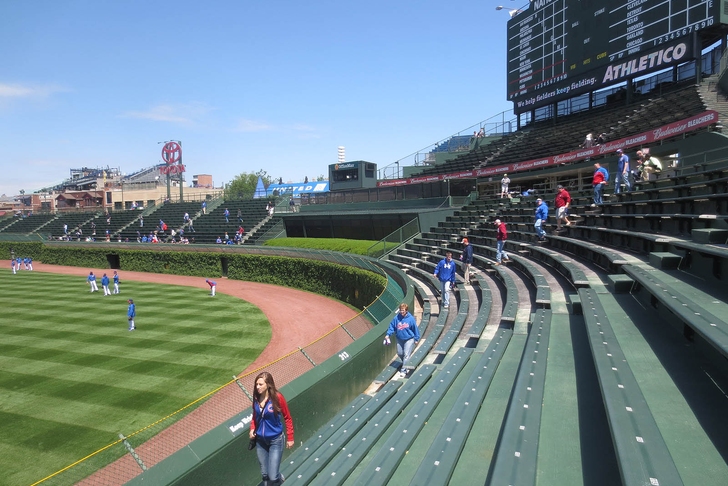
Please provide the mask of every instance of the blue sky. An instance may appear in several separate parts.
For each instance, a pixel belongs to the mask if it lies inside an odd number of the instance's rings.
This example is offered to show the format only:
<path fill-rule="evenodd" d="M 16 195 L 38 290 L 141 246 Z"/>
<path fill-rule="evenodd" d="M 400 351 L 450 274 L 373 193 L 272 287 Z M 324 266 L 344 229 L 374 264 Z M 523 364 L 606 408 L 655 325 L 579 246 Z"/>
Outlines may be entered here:
<path fill-rule="evenodd" d="M 186 1 L 10 0 L 0 3 L 0 157 L 0 194 L 15 195 L 21 188 L 29 192 L 68 177 L 70 168 L 112 166 L 127 174 L 160 162 L 161 140 L 182 140 L 187 175 L 210 172 L 217 187 L 243 172 L 267 171 L 271 176 L 294 182 L 326 174 L 328 165 L 336 162 L 337 146 L 346 146 L 346 160 L 368 160 L 383 167 L 513 106 L 505 99 L 506 11 L 495 11 L 495 5 L 516 6 L 512 0 L 409 0 L 329 1 Z"/>

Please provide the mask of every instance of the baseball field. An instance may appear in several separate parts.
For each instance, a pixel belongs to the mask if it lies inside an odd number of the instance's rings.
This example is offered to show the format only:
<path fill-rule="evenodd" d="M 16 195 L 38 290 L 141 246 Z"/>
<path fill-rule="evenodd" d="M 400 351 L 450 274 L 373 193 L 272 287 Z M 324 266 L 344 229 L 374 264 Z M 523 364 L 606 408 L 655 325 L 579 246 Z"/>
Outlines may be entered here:
<path fill-rule="evenodd" d="M 229 380 L 255 360 L 271 339 L 271 328 L 265 316 L 255 305 L 221 293 L 211 299 L 207 286 L 199 288 L 130 281 L 121 280 L 121 294 L 104 296 L 102 291 L 91 293 L 84 277 L 25 271 L 13 275 L 8 267 L 0 270 L 0 443 L 0 484 L 29 485 L 118 439 L 120 433 L 129 434 L 177 410 Z M 136 331 L 127 331 L 127 298 L 133 298 L 136 305 Z"/>

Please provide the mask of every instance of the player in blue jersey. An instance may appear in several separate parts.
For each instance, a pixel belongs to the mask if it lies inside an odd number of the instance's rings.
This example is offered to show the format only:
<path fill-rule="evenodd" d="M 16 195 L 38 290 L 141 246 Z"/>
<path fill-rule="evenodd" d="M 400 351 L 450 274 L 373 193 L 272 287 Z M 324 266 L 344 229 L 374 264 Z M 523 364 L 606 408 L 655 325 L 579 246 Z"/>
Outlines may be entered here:
<path fill-rule="evenodd" d="M 128 303 L 129 303 L 127 315 L 128 320 L 129 324 L 129 331 L 133 331 L 136 329 L 135 324 L 135 318 L 136 314 L 135 305 L 133 301 L 133 299 L 128 299 Z"/>
<path fill-rule="evenodd" d="M 111 295 L 111 293 L 109 289 L 109 282 L 110 282 L 109 278 L 106 273 L 104 273 L 101 280 L 102 287 L 104 292 L 104 296 Z"/>
<path fill-rule="evenodd" d="M 87 280 L 90 286 L 90 292 L 94 292 L 98 291 L 98 289 L 96 281 L 96 277 L 93 272 L 90 272 L 89 276 L 88 276 Z"/>
<path fill-rule="evenodd" d="M 114 289 L 113 292 L 114 294 L 118 294 L 120 293 L 119 284 L 120 280 L 117 271 L 114 271 L 113 276 Z"/>

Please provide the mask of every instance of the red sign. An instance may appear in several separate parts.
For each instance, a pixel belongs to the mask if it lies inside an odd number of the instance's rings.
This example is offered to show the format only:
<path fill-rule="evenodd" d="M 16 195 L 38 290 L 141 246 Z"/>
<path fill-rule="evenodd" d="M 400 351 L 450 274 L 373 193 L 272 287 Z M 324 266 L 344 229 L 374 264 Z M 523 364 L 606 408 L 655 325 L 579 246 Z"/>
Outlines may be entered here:
<path fill-rule="evenodd" d="M 181 146 L 177 142 L 171 141 L 164 144 L 162 151 L 162 159 L 169 165 L 177 163 L 181 161 L 182 153 Z"/>
<path fill-rule="evenodd" d="M 181 164 L 176 164 L 178 165 L 173 165 L 163 166 L 159 168 L 160 173 L 165 175 L 168 174 L 175 174 L 185 172 L 185 166 Z"/>
<path fill-rule="evenodd" d="M 467 178 L 488 176 L 525 171 L 539 167 L 545 167 L 575 162 L 600 155 L 604 155 L 616 152 L 617 148 L 625 150 L 634 147 L 638 147 L 699 129 L 719 122 L 719 116 L 716 111 L 710 110 L 698 115 L 632 136 L 609 142 L 595 147 L 582 149 L 562 154 L 510 164 L 492 167 L 487 167 L 470 171 L 439 175 L 417 176 L 408 179 L 386 180 L 377 182 L 377 187 L 385 187 L 462 178 Z"/>

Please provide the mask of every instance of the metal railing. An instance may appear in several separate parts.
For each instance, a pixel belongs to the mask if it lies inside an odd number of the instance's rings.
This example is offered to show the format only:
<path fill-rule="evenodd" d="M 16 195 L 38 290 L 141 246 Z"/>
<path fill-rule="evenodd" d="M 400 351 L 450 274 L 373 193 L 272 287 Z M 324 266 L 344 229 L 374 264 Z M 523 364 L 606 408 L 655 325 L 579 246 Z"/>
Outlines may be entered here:
<path fill-rule="evenodd" d="M 374 258 L 380 258 L 394 250 L 405 242 L 408 241 L 420 233 L 419 222 L 419 218 L 415 218 L 385 237 L 367 249 L 367 255 Z"/>

